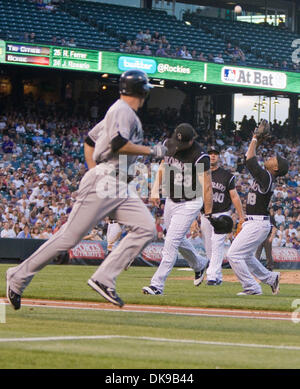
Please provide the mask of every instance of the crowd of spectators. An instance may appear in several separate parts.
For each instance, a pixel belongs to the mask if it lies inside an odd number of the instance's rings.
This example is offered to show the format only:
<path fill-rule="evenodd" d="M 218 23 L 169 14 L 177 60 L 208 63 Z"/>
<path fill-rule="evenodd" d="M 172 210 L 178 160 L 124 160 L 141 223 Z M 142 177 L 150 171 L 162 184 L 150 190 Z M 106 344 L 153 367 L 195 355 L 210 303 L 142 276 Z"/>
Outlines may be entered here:
<path fill-rule="evenodd" d="M 228 42 L 224 50 L 219 49 L 218 51 L 205 54 L 200 50 L 196 50 L 192 47 L 188 48 L 186 45 L 178 46 L 172 46 L 166 36 L 157 31 L 151 33 L 149 29 L 145 30 L 146 31 L 140 30 L 133 39 L 129 39 L 125 42 L 121 42 L 118 51 L 127 53 L 165 57 L 187 59 L 208 62 L 212 62 L 220 64 L 228 63 L 247 66 L 247 61 L 246 54 L 239 45 Z M 300 65 L 294 62 L 291 67 L 286 60 L 280 61 L 275 61 L 270 63 L 269 67 L 275 70 L 291 71 L 300 72 Z"/>
<path fill-rule="evenodd" d="M 0 237 L 43 239 L 47 239 L 59 229 L 67 220 L 75 200 L 78 185 L 86 170 L 83 152 L 84 140 L 88 132 L 96 122 L 97 118 L 65 117 L 58 114 L 59 110 L 53 106 L 27 101 L 25 110 L 8 110 L 0 115 L 0 134 L 1 138 L 0 163 Z M 274 121 L 272 125 L 272 137 L 269 144 L 259 151 L 259 162 L 278 151 L 290 160 L 290 169 L 288 175 L 278 180 L 271 202 L 270 213 L 274 215 L 278 228 L 276 237 L 273 241 L 274 246 L 300 248 L 300 176 L 299 172 L 300 154 L 300 144 L 293 139 L 284 137 L 284 124 Z M 238 128 L 231 132 L 226 129 L 226 120 L 221 120 L 218 128 L 213 135 L 200 131 L 198 140 L 204 147 L 215 142 L 223 149 L 220 156 L 222 166 L 235 173 L 237 190 L 245 207 L 247 189 L 252 182 L 245 167 L 244 156 L 251 132 L 256 125 L 255 119 L 244 117 Z M 166 232 L 163 219 L 164 205 L 163 199 L 159 207 L 155 207 L 148 203 L 149 189 L 159 165 L 147 158 L 139 157 L 136 167 L 137 174 L 134 182 L 138 193 L 143 199 L 156 220 L 158 236 L 158 241 L 163 241 Z M 181 113 L 169 108 L 162 112 L 152 111 L 145 118 L 145 145 L 153 145 L 163 140 L 182 119 Z M 107 222 L 103 221 L 88 234 L 90 239 L 105 239 Z M 189 235 L 193 242 L 201 241 L 201 232 L 194 227 Z M 238 221 L 236 213 L 232 212 L 232 216 L 236 226 Z M 228 245 L 234 238 L 234 230 L 227 240 Z M 174 121 L 166 124 L 172 116 Z M 152 124 L 147 125 L 147 118 Z"/>
<path fill-rule="evenodd" d="M 125 43 L 121 42 L 120 44 L 119 51 L 122 52 L 163 57 L 179 58 L 184 59 L 190 59 L 202 61 L 208 61 L 218 63 L 222 63 L 227 62 L 240 64 L 241 65 L 246 64 L 246 58 L 244 53 L 238 45 L 233 46 L 229 42 L 223 53 L 220 49 L 217 53 L 210 53 L 206 55 L 201 51 L 189 48 L 185 45 L 179 46 L 172 46 L 166 36 L 157 31 L 151 33 L 149 29 L 145 31 L 140 30 L 136 35 L 135 39 L 132 40 L 128 39 Z"/>

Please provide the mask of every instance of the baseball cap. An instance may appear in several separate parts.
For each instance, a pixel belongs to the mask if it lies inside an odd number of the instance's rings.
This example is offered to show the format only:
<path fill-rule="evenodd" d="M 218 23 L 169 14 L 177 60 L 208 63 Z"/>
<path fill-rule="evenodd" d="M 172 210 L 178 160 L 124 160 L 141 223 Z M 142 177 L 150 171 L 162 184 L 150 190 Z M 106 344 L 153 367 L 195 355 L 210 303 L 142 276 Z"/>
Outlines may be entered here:
<path fill-rule="evenodd" d="M 169 150 L 173 148 L 177 151 L 188 149 L 190 146 L 190 141 L 195 139 L 197 136 L 196 132 L 192 126 L 188 123 L 181 123 L 176 127 L 172 136 L 167 145 L 167 146 Z"/>
<path fill-rule="evenodd" d="M 212 152 L 220 154 L 220 148 L 218 146 L 214 145 L 210 146 L 208 149 L 208 153 L 214 153 Z"/>
<path fill-rule="evenodd" d="M 289 167 L 288 161 L 284 158 L 283 158 L 277 153 L 276 155 L 278 163 L 278 170 L 277 175 L 279 176 L 283 176 L 287 174 Z"/>

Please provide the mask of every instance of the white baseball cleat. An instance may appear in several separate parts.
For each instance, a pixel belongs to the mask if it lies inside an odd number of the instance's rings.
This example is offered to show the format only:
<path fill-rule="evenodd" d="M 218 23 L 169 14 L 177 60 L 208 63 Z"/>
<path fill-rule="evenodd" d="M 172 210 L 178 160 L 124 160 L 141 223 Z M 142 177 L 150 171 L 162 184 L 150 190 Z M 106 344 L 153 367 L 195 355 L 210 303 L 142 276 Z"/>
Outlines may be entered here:
<path fill-rule="evenodd" d="M 261 290 L 260 292 L 247 291 L 243 291 L 236 294 L 239 296 L 248 295 L 262 295 L 262 294 Z"/>

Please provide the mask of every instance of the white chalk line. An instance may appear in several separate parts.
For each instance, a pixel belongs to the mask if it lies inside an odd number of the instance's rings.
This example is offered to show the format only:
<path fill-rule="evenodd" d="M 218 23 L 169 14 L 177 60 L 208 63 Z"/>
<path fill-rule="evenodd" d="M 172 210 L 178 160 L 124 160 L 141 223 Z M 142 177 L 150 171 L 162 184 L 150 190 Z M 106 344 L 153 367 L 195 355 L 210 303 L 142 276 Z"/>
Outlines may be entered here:
<path fill-rule="evenodd" d="M 17 338 L 0 338 L 0 343 L 25 342 L 45 342 L 54 341 L 87 340 L 102 340 L 119 339 L 132 340 L 147 341 L 156 342 L 175 343 L 186 344 L 207 345 L 233 347 L 258 348 L 261 349 L 270 349 L 285 350 L 300 351 L 300 347 L 296 346 L 277 345 L 255 344 L 240 343 L 224 342 L 206 341 L 187 339 L 156 338 L 156 337 L 133 336 L 113 335 L 95 335 L 91 336 L 63 336 L 41 337 Z"/>

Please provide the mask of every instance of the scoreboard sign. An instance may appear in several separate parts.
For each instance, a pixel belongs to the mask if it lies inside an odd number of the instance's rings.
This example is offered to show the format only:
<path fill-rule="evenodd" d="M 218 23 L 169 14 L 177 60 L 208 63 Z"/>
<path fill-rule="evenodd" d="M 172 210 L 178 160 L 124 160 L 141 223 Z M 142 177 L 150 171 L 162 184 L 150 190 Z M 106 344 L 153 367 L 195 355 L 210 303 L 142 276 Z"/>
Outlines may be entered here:
<path fill-rule="evenodd" d="M 137 69 L 145 71 L 152 78 L 216 85 L 251 88 L 258 90 L 270 90 L 294 93 L 300 94 L 300 73 L 292 72 L 277 71 L 270 69 L 250 68 L 246 66 L 234 66 L 177 58 L 146 56 L 142 55 L 107 51 L 87 50 L 79 48 L 44 45 L 29 43 L 0 41 L 0 63 L 43 67 L 47 68 L 115 74 L 120 75 L 124 70 Z"/>
<path fill-rule="evenodd" d="M 101 71 L 101 52 L 93 50 L 86 50 L 74 48 L 68 48 L 48 46 L 33 45 L 29 44 L 10 43 L 6 43 L 5 48 L 5 63 L 18 64 L 35 66 L 49 67 L 61 69 L 92 71 L 98 72 Z"/>

